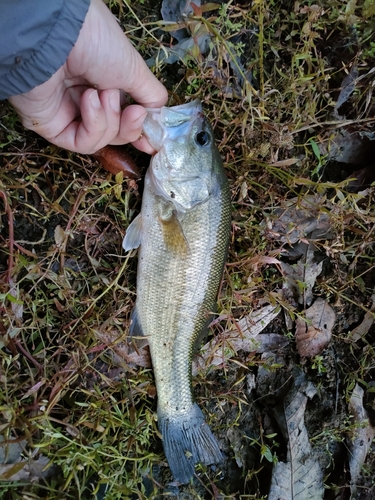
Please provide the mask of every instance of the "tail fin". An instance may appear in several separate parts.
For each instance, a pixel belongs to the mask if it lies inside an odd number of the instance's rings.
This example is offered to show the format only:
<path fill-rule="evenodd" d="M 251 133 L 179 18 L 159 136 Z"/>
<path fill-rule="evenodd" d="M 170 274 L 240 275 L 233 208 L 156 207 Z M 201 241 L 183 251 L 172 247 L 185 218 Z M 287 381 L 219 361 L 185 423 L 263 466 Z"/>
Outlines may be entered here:
<path fill-rule="evenodd" d="M 167 460 L 175 480 L 182 484 L 188 483 L 194 474 L 195 464 L 200 462 L 207 465 L 220 462 L 222 459 L 222 455 L 215 438 L 206 422 L 202 412 L 196 402 L 189 413 L 177 415 L 172 417 L 163 415 L 159 411 L 158 420 L 158 426 L 163 438 L 163 446 Z"/>

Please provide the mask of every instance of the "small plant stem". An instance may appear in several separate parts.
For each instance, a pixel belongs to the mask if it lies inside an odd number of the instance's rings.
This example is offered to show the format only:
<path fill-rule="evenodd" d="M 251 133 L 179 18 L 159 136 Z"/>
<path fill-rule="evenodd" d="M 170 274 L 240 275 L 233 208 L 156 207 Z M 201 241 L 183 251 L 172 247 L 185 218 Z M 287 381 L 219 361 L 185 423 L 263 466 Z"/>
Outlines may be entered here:
<path fill-rule="evenodd" d="M 0 197 L 3 198 L 6 213 L 8 218 L 9 238 L 9 255 L 8 262 L 7 281 L 10 285 L 11 281 L 14 264 L 14 223 L 12 210 L 7 197 L 6 193 L 2 190 L 0 190 Z"/>
<path fill-rule="evenodd" d="M 259 35 L 258 39 L 259 47 L 259 80 L 260 84 L 259 89 L 260 102 L 259 105 L 263 107 L 264 103 L 263 99 L 264 95 L 264 46 L 263 48 L 264 42 L 264 5 L 263 0 L 260 0 L 258 4 L 259 8 L 259 21 L 258 19 L 259 27 Z"/>
<path fill-rule="evenodd" d="M 243 71 L 243 70 L 238 63 L 236 58 L 231 49 L 231 48 L 227 42 L 215 27 L 208 21 L 204 17 L 199 17 L 198 20 L 205 24 L 207 28 L 224 46 L 231 58 L 233 63 L 236 67 L 239 73 L 242 77 L 245 82 L 246 80 L 246 76 Z M 257 96 L 257 92 L 253 86 L 249 85 L 250 88 L 253 94 Z"/>
<path fill-rule="evenodd" d="M 123 0 L 124 5 L 126 6 L 134 18 L 145 31 L 157 42 L 157 44 L 162 46 L 160 42 L 151 31 L 147 29 L 145 24 L 141 21 L 135 12 L 132 8 L 128 0 Z"/>
<path fill-rule="evenodd" d="M 25 350 L 21 343 L 17 339 L 13 339 L 13 342 L 19 351 L 21 351 L 24 356 L 31 361 L 41 374 L 43 371 L 43 366 L 35 360 L 35 359 L 30 353 Z"/>

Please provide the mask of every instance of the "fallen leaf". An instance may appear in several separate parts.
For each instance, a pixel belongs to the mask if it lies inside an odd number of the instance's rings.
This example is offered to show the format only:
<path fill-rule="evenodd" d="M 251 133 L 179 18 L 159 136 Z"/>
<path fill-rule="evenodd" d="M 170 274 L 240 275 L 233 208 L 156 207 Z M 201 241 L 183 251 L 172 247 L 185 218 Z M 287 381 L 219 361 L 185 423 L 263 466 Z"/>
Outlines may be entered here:
<path fill-rule="evenodd" d="M 305 307 L 310 305 L 313 300 L 313 292 L 312 292 L 316 279 L 322 272 L 323 262 L 317 263 L 314 257 L 314 246 L 311 242 L 305 249 L 305 253 L 297 263 L 292 265 L 284 262 L 281 263 L 281 268 L 283 272 L 285 280 L 283 287 L 283 293 L 286 297 L 285 290 L 289 289 L 294 299 L 297 303 L 301 304 Z"/>
<path fill-rule="evenodd" d="M 352 192 L 358 193 L 363 191 L 369 188 L 374 181 L 375 183 L 375 171 L 374 164 L 370 163 L 369 165 L 361 169 L 359 169 L 351 173 L 348 177 L 348 179 L 353 179 L 348 183 L 347 189 Z"/>
<path fill-rule="evenodd" d="M 295 198 L 288 200 L 266 217 L 266 220 L 262 223 L 265 235 L 268 239 L 280 241 L 281 243 L 292 245 L 306 238 L 315 240 L 332 238 L 331 230 L 330 213 L 322 209 L 327 203 L 326 199 L 318 195 L 301 198 Z"/>
<path fill-rule="evenodd" d="M 296 346 L 301 357 L 312 357 L 321 353 L 324 348 L 326 348 L 330 341 L 332 334 L 332 329 L 335 323 L 336 315 L 331 306 L 322 298 L 318 298 L 310 308 L 305 311 L 306 320 L 302 318 L 298 318 L 296 321 Z"/>
<path fill-rule="evenodd" d="M 79 424 L 82 425 L 101 433 L 105 432 L 106 429 L 103 426 L 96 422 L 96 423 L 91 422 L 87 421 L 84 421 Z"/>
<path fill-rule="evenodd" d="M 193 376 L 197 374 L 200 369 L 204 369 L 208 366 L 223 366 L 232 358 L 236 356 L 239 351 L 260 353 L 266 351 L 274 351 L 285 347 L 289 342 L 288 338 L 282 335 L 272 333 L 259 335 L 269 323 L 279 315 L 281 309 L 277 306 L 271 305 L 267 305 L 262 308 L 243 318 L 237 322 L 235 330 L 227 330 L 216 336 L 202 347 L 199 353 L 193 360 L 192 372 Z"/>
<path fill-rule="evenodd" d="M 322 155 L 326 155 L 328 161 L 332 162 L 336 161 L 342 163 L 357 165 L 366 165 L 369 158 L 372 158 L 373 145 L 373 141 L 375 138 L 375 133 L 372 131 L 357 130 L 353 127 L 349 126 L 344 128 L 338 128 L 333 135 L 331 130 L 328 139 L 320 145 L 320 150 Z"/>
<path fill-rule="evenodd" d="M 39 479 L 48 477 L 52 473 L 52 468 L 45 470 L 50 462 L 48 458 L 40 454 L 36 460 L 33 456 L 27 459 L 23 458 L 22 456 L 28 444 L 26 440 L 4 443 L 4 438 L 0 435 L 0 481 L 26 481 L 33 482 Z"/>
<path fill-rule="evenodd" d="M 280 260 L 270 256 L 258 255 L 252 258 L 251 258 L 249 264 L 253 267 L 254 271 L 257 271 L 259 266 L 261 265 L 270 264 L 275 264 L 276 266 L 281 265 L 281 264 Z"/>
<path fill-rule="evenodd" d="M 343 80 L 341 86 L 341 90 L 336 102 L 333 112 L 335 116 L 339 118 L 338 110 L 349 98 L 354 91 L 357 81 L 358 75 L 359 75 L 357 66 L 353 65 L 349 74 L 346 75 Z"/>
<path fill-rule="evenodd" d="M 46 469 L 48 465 L 49 461 L 48 457 L 42 456 L 35 460 L 24 460 L 15 464 L 11 465 L 0 465 L 0 480 L 21 481 L 25 481 L 34 482 L 39 479 L 46 478 L 53 472 Z"/>
<path fill-rule="evenodd" d="M 351 338 L 355 341 L 356 341 L 362 338 L 366 335 L 373 324 L 374 324 L 375 320 L 375 295 L 372 295 L 372 299 L 373 303 L 369 312 L 366 313 L 362 322 L 362 323 L 352 330 L 351 334 Z"/>
<path fill-rule="evenodd" d="M 293 384 L 281 403 L 275 406 L 273 413 L 288 444 L 287 453 L 287 462 L 279 462 L 274 466 L 268 500 L 318 500 L 323 499 L 324 492 L 323 481 L 323 472 L 320 467 L 318 460 L 314 459 L 314 455 L 304 421 L 307 400 L 312 398 L 317 392 L 314 387 L 305 377 L 302 371 L 295 378 Z"/>
<path fill-rule="evenodd" d="M 46 383 L 46 379 L 43 378 L 43 379 L 32 386 L 21 398 L 21 400 L 28 398 L 29 396 L 37 393 L 40 388 L 41 387 Z"/>
<path fill-rule="evenodd" d="M 260 309 L 254 310 L 251 314 L 244 317 L 237 322 L 238 327 L 246 338 L 254 338 L 263 331 L 266 326 L 277 317 L 280 311 L 279 307 L 274 305 L 268 304 Z"/>
<path fill-rule="evenodd" d="M 182 23 L 185 21 L 185 17 L 192 14 L 194 10 L 190 0 L 163 0 L 161 7 L 161 12 L 163 20 L 168 22 L 177 23 Z M 186 30 L 181 29 L 172 33 L 173 37 L 180 41 L 187 36 Z M 200 7 L 200 0 L 194 0 L 194 8 Z"/>
<path fill-rule="evenodd" d="M 55 228 L 54 233 L 54 237 L 56 245 L 58 248 L 62 248 L 65 244 L 67 239 L 67 236 L 64 229 L 59 225 L 58 224 Z"/>
<path fill-rule="evenodd" d="M 245 454 L 246 456 L 246 448 L 243 444 L 243 432 L 239 429 L 235 427 L 229 427 L 227 431 L 227 436 L 234 454 L 235 459 L 238 467 L 243 467 L 246 459 Z"/>
<path fill-rule="evenodd" d="M 20 300 L 20 296 L 19 285 L 12 279 L 10 279 L 9 282 L 10 287 L 9 292 L 10 296 L 14 297 L 16 299 L 11 301 L 11 306 L 13 315 L 12 318 L 14 320 L 20 324 L 23 318 L 23 302 L 24 301 Z"/>
<path fill-rule="evenodd" d="M 125 369 L 135 366 L 147 367 L 147 368 L 151 367 L 151 360 L 149 350 L 140 345 L 134 348 L 126 341 L 121 339 L 117 330 L 102 330 L 99 328 L 94 330 L 97 337 L 99 339 L 113 350 L 116 355 L 120 358 L 116 364 L 120 364 Z M 125 361 L 125 365 L 123 361 L 122 364 L 120 360 Z"/>
<path fill-rule="evenodd" d="M 299 161 L 298 158 L 288 158 L 290 159 L 275 161 L 277 162 L 272 163 L 273 166 L 282 167 L 289 166 L 293 165 Z"/>
<path fill-rule="evenodd" d="M 372 442 L 375 436 L 375 429 L 370 425 L 367 413 L 363 405 L 363 397 L 364 391 L 357 383 L 355 386 L 349 402 L 349 408 L 350 412 L 354 418 L 353 423 L 357 425 L 352 434 L 348 439 L 349 459 L 349 465 L 351 477 L 350 485 L 352 498 L 355 498 L 357 487 L 357 482 L 363 465 Z"/>

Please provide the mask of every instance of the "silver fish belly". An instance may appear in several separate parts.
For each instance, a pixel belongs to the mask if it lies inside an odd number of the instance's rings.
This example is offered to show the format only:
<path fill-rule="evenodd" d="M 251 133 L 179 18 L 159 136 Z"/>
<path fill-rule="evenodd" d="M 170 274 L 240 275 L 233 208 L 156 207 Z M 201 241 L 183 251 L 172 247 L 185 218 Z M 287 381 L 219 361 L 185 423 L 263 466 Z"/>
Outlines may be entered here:
<path fill-rule="evenodd" d="M 151 116 L 148 125 L 146 118 L 145 133 L 158 152 L 153 159 L 146 175 L 141 212 L 128 229 L 123 245 L 126 250 L 139 246 L 137 281 L 137 297 L 130 334 L 144 334 L 149 342 L 158 398 L 158 425 L 162 435 L 165 454 L 175 480 L 182 484 L 188 482 L 193 475 L 195 463 L 211 464 L 221 461 L 221 452 L 198 405 L 194 402 L 191 383 L 191 362 L 195 344 L 206 328 L 214 309 L 228 247 L 230 228 L 230 201 L 229 188 L 220 157 L 214 142 L 211 129 L 202 114 L 199 101 L 187 105 L 161 109 L 161 116 Z"/>

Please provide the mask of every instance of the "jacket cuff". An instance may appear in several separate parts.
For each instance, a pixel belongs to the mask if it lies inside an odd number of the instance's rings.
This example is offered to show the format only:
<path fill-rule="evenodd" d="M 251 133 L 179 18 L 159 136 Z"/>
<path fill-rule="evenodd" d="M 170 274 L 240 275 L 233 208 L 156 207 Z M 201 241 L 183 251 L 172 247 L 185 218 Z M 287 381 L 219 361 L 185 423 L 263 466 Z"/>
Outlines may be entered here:
<path fill-rule="evenodd" d="M 37 34 L 37 41 L 34 46 L 29 47 L 19 53 L 17 51 L 11 55 L 12 63 L 3 65 L 0 61 L 0 100 L 6 99 L 12 96 L 28 92 L 37 86 L 49 80 L 52 75 L 66 62 L 68 56 L 77 40 L 90 5 L 90 0 L 63 0 L 60 8 L 56 13 L 56 3 L 48 0 L 55 8 L 54 12 L 51 12 L 48 24 L 43 24 L 44 32 L 39 33 L 37 22 L 32 25 L 30 31 Z"/>

